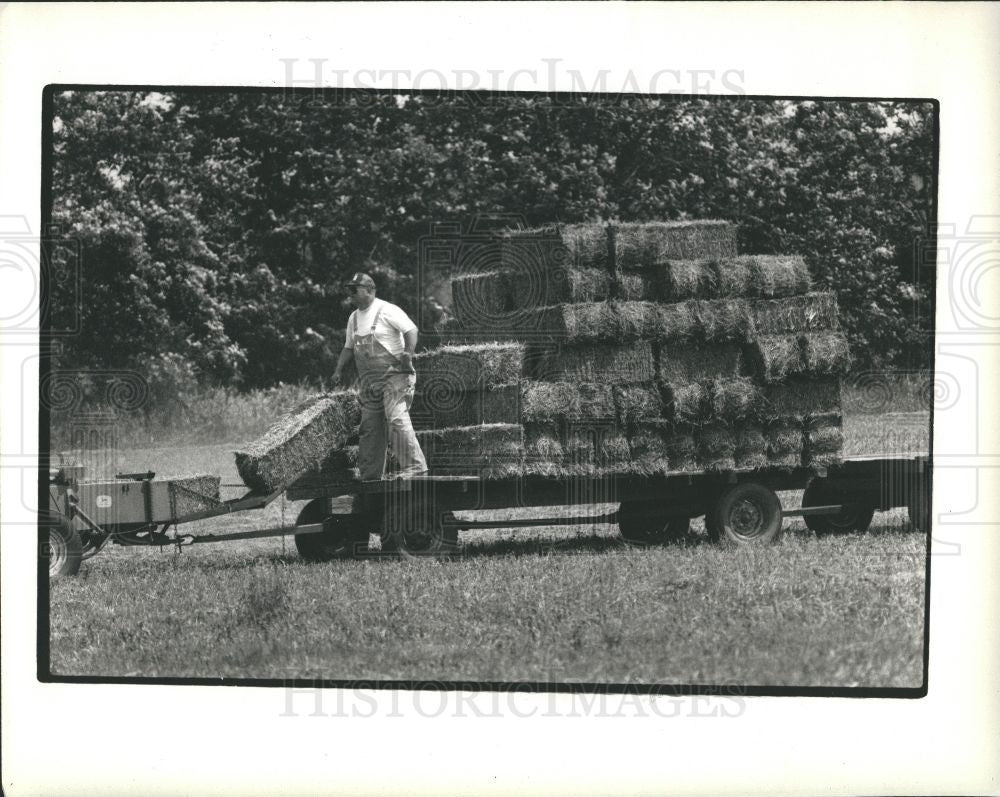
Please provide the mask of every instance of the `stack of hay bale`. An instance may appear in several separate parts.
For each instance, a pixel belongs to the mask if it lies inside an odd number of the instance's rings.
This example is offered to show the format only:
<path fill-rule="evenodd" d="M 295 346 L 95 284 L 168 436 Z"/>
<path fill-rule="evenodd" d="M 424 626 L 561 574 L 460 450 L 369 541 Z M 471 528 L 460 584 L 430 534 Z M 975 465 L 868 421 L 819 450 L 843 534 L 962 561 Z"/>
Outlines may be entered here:
<path fill-rule="evenodd" d="M 410 415 L 432 472 L 487 477 L 640 475 L 831 464 L 842 456 L 840 377 L 850 363 L 846 340 L 838 328 L 836 298 L 829 292 L 812 292 L 809 273 L 801 257 L 737 255 L 735 226 L 721 220 L 610 225 L 585 224 L 503 232 L 487 244 L 496 255 L 489 270 L 454 275 L 451 284 L 455 317 L 444 330 L 446 344 L 416 356 L 417 391 Z M 339 399 L 299 409 L 236 459 L 245 482 L 267 491 L 312 462 L 313 474 L 328 482 L 356 480 L 356 399 Z"/>
<path fill-rule="evenodd" d="M 505 233 L 500 238 L 495 269 L 456 276 L 452 282 L 454 319 L 445 332 L 454 345 L 443 347 L 473 358 L 481 345 L 523 351 L 521 366 L 511 362 L 501 382 L 483 381 L 478 398 L 478 412 L 464 415 L 478 429 L 515 423 L 510 398 L 500 409 L 491 401 L 495 390 L 511 395 L 517 377 L 524 456 L 517 473 L 554 476 L 665 473 L 831 464 L 841 457 L 840 376 L 850 363 L 846 340 L 838 328 L 836 299 L 832 293 L 812 292 L 809 272 L 801 256 L 738 256 L 735 226 L 721 220 L 617 225 L 571 225 Z M 449 420 L 432 394 L 424 393 L 424 422 L 433 427 Z M 457 402 L 458 382 L 442 392 Z M 456 440 L 464 433 L 455 428 L 448 433 Z"/>

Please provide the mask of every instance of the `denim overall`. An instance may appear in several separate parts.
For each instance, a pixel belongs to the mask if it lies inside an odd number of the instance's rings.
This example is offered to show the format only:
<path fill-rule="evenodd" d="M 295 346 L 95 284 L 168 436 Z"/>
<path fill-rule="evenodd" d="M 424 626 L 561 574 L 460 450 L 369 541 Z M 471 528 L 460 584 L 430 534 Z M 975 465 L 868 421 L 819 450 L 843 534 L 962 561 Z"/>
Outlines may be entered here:
<path fill-rule="evenodd" d="M 360 397 L 362 405 L 358 462 L 360 477 L 364 480 L 381 480 L 385 474 L 387 441 L 399 465 L 400 475 L 410 475 L 427 471 L 425 458 L 415 435 L 409 415 L 414 396 L 416 373 L 401 370 L 400 361 L 376 339 L 375 329 L 382 313 L 381 306 L 375 316 L 368 334 L 359 334 L 355 319 L 354 357 L 359 379 Z"/>

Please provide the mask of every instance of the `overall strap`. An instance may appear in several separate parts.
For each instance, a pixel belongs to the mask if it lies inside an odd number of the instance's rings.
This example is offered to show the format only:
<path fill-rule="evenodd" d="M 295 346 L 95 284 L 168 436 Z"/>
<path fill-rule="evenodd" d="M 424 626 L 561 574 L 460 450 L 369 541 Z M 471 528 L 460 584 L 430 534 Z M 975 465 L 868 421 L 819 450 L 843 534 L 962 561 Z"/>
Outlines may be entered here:
<path fill-rule="evenodd" d="M 370 334 L 374 335 L 377 324 L 381 316 L 382 312 L 384 308 L 384 304 L 380 304 L 372 323 Z"/>

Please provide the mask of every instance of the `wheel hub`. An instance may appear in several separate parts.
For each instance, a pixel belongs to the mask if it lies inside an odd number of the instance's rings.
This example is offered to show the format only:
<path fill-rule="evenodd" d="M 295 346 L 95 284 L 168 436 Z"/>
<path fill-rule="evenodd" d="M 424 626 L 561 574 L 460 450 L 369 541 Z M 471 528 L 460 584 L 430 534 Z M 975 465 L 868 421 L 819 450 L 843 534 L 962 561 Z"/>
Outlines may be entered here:
<path fill-rule="evenodd" d="M 744 537 L 752 537 L 760 533 L 763 526 L 763 513 L 757 504 L 747 499 L 734 504 L 730 514 L 730 520 L 733 531 L 737 534 Z"/>

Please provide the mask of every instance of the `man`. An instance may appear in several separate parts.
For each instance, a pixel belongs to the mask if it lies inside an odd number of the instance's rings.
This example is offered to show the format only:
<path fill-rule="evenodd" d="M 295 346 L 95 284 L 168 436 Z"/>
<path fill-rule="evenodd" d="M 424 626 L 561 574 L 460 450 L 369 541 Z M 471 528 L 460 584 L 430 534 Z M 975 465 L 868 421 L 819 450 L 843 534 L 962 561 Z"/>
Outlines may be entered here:
<path fill-rule="evenodd" d="M 358 458 L 360 475 L 363 480 L 379 480 L 384 477 L 387 441 L 400 467 L 399 477 L 407 478 L 427 471 L 426 461 L 413 429 L 409 414 L 414 395 L 416 375 L 412 362 L 418 335 L 416 326 L 400 307 L 375 297 L 376 287 L 373 279 L 365 273 L 356 273 L 346 285 L 355 308 L 347 323 L 345 343 L 333 376 L 334 384 L 342 382 L 344 368 L 353 360 L 357 368 L 362 409 Z"/>

